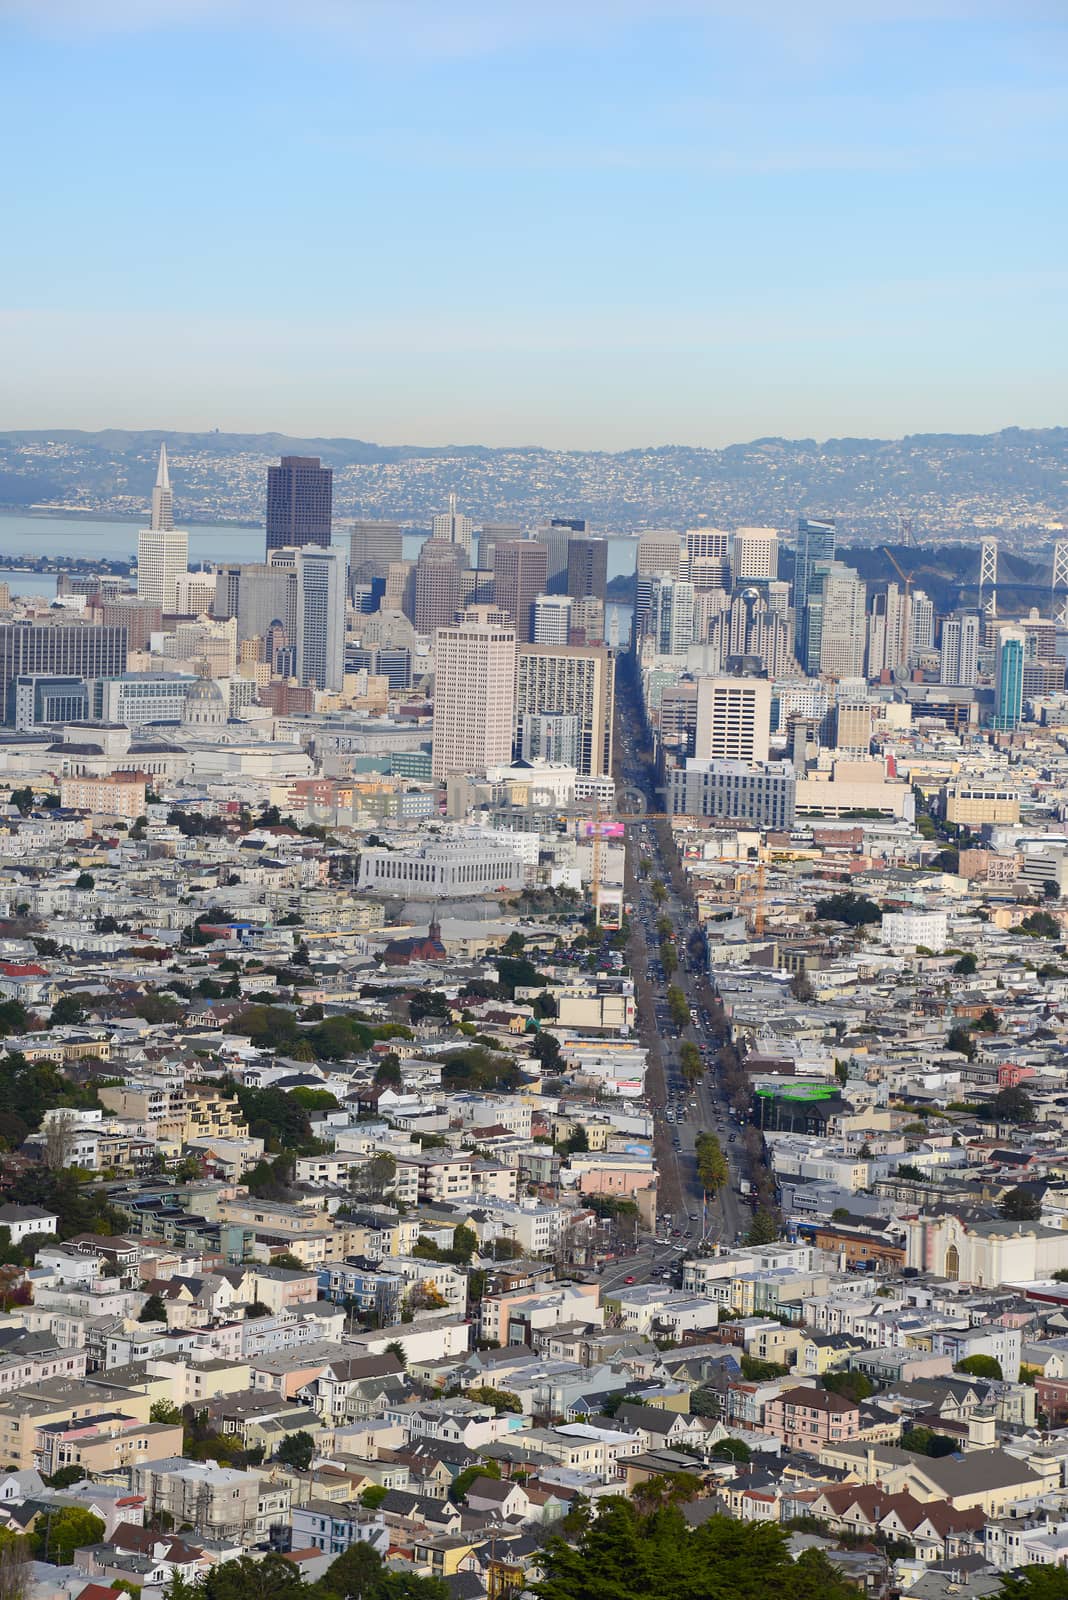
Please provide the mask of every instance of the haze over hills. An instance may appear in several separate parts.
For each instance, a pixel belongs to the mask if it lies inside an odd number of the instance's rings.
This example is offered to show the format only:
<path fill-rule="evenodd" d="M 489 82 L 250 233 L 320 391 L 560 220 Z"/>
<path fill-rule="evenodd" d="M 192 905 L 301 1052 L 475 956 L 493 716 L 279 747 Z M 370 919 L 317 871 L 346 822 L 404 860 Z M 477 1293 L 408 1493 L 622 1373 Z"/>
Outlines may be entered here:
<path fill-rule="evenodd" d="M 179 512 L 187 521 L 258 521 L 262 514 L 266 467 L 282 453 L 318 455 L 335 469 L 335 515 L 391 517 L 424 528 L 452 491 L 472 517 L 534 522 L 549 514 L 585 515 L 601 531 L 626 532 L 660 524 L 683 526 L 704 522 L 790 524 L 799 513 L 834 513 L 849 538 L 876 543 L 896 533 L 900 516 L 912 517 L 916 539 L 967 538 L 979 531 L 996 531 L 1008 545 L 1051 534 L 1068 505 L 1068 427 L 1036 430 L 1007 429 L 991 435 L 926 434 L 891 440 L 761 439 L 720 449 L 668 446 L 614 453 L 521 447 L 382 445 L 344 438 L 296 438 L 285 435 L 104 429 L 0 432 L 0 507 L 23 510 L 41 506 L 104 516 L 137 516 L 148 500 L 160 439 L 168 442 Z"/>

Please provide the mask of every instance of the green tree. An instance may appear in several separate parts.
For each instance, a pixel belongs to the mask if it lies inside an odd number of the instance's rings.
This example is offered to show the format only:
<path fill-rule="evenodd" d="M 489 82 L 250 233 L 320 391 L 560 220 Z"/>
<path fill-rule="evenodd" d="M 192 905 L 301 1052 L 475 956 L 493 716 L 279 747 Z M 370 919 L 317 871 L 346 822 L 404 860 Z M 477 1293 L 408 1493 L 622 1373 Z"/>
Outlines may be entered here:
<path fill-rule="evenodd" d="M 991 1102 L 991 1110 L 996 1121 L 1022 1123 L 1029 1123 L 1035 1121 L 1035 1107 L 1029 1096 L 1019 1087 L 1012 1086 L 1000 1089 Z"/>
<path fill-rule="evenodd" d="M 49 1486 L 55 1489 L 62 1489 L 85 1479 L 87 1475 L 86 1471 L 81 1465 L 72 1464 L 60 1468 L 47 1479 Z M 0 1587 L 0 1595 L 2 1595 L 2 1587 Z"/>
<path fill-rule="evenodd" d="M 478 1248 L 478 1238 L 473 1230 L 460 1223 L 454 1230 L 453 1236 L 452 1251 L 459 1263 L 467 1265 L 475 1254 Z"/>
<path fill-rule="evenodd" d="M 1068 1600 L 1068 1569 L 1063 1566 L 1034 1565 L 1002 1576 L 998 1600 Z"/>
<path fill-rule="evenodd" d="M 395 1157 L 389 1151 L 380 1151 L 350 1169 L 349 1182 L 353 1193 L 362 1199 L 379 1203 L 391 1189 L 395 1181 L 397 1164 Z"/>
<path fill-rule="evenodd" d="M 870 1379 L 861 1371 L 829 1371 L 823 1375 L 822 1382 L 825 1390 L 841 1395 L 858 1403 L 871 1396 L 874 1387 Z"/>
<path fill-rule="evenodd" d="M 75 1549 L 96 1545 L 102 1541 L 106 1526 L 101 1518 L 79 1506 L 67 1506 L 50 1514 L 38 1518 L 31 1537 L 35 1559 L 61 1566 L 71 1566 Z"/>
<path fill-rule="evenodd" d="M 453 1480 L 449 1490 L 449 1498 L 457 1505 L 462 1504 L 472 1483 L 479 1477 L 488 1477 L 500 1479 L 501 1473 L 498 1464 L 492 1460 L 476 1463 L 462 1470 Z"/>
<path fill-rule="evenodd" d="M 151 1294 L 146 1300 L 140 1312 L 138 1320 L 143 1323 L 166 1321 L 166 1304 L 158 1294 Z"/>
<path fill-rule="evenodd" d="M 966 952 L 955 962 L 952 970 L 956 974 L 962 976 L 971 976 L 977 971 L 978 963 L 976 956 L 970 952 Z"/>
<path fill-rule="evenodd" d="M 489 1386 L 480 1386 L 467 1391 L 467 1397 L 477 1403 L 492 1406 L 497 1414 L 505 1413 L 522 1414 L 522 1402 L 516 1394 Z"/>
<path fill-rule="evenodd" d="M 371 1511 L 377 1510 L 386 1498 L 389 1492 L 384 1486 L 377 1484 L 371 1484 L 361 1491 L 360 1502 L 362 1506 Z"/>
<path fill-rule="evenodd" d="M 715 1192 L 729 1184 L 729 1166 L 718 1137 L 710 1132 L 700 1132 L 695 1141 L 695 1151 L 698 1178 L 704 1189 Z"/>
<path fill-rule="evenodd" d="M 670 980 L 678 968 L 678 958 L 673 944 L 665 940 L 659 945 L 659 957 L 665 976 Z"/>
<path fill-rule="evenodd" d="M 404 1370 L 407 1370 L 407 1355 L 402 1341 L 392 1341 L 386 1345 L 384 1353 L 394 1356 Z"/>
<path fill-rule="evenodd" d="M 957 1023 L 951 1029 L 946 1040 L 946 1048 L 950 1051 L 964 1055 L 968 1060 L 972 1060 L 976 1053 L 977 1047 L 967 1028 Z"/>
<path fill-rule="evenodd" d="M 686 1083 L 691 1086 L 702 1078 L 704 1071 L 703 1062 L 698 1048 L 691 1040 L 685 1040 L 680 1047 L 679 1054 L 680 1070 Z"/>
<path fill-rule="evenodd" d="M 74 886 L 76 890 L 83 891 L 88 891 L 95 888 L 95 879 L 93 875 L 87 871 L 82 871 L 77 878 Z"/>
<path fill-rule="evenodd" d="M 751 1245 L 761 1245 L 773 1243 L 779 1239 L 781 1231 L 779 1224 L 774 1215 L 767 1208 L 762 1207 L 756 1211 L 746 1237 L 746 1242 Z"/>
<path fill-rule="evenodd" d="M 276 1450 L 276 1458 L 282 1465 L 305 1472 L 311 1465 L 315 1452 L 315 1443 L 312 1435 L 305 1430 L 299 1430 L 286 1436 Z"/>
<path fill-rule="evenodd" d="M 1018 1185 L 1008 1190 L 999 1204 L 1000 1215 L 1007 1220 L 1018 1221 L 1037 1221 L 1042 1215 L 1042 1204 L 1040 1199 L 1033 1191 L 1022 1185 Z"/>
<path fill-rule="evenodd" d="M 388 1052 L 381 1059 L 376 1067 L 373 1078 L 373 1085 L 378 1088 L 389 1088 L 400 1091 L 403 1087 L 403 1075 L 399 1056 L 394 1052 Z"/>
<path fill-rule="evenodd" d="M 966 1358 L 955 1364 L 954 1371 L 983 1379 L 999 1380 L 1003 1379 L 1003 1372 L 999 1361 L 994 1357 L 984 1354 L 977 1354 Z"/>
<path fill-rule="evenodd" d="M 75 992 L 70 992 L 60 996 L 53 1007 L 50 1016 L 49 1026 L 80 1025 L 85 1019 L 88 996 Z"/>
<path fill-rule="evenodd" d="M 204 1600 L 249 1600 L 253 1596 L 260 1600 L 297 1600 L 305 1588 L 302 1576 L 297 1568 L 283 1556 L 271 1552 L 260 1560 L 246 1556 L 211 1567 L 203 1579 L 201 1593 Z"/>
<path fill-rule="evenodd" d="M 181 1409 L 168 1400 L 162 1399 L 153 1403 L 150 1409 L 150 1422 L 177 1425 L 181 1424 L 183 1419 Z"/>
<path fill-rule="evenodd" d="M 815 907 L 815 918 L 822 921 L 839 921 L 854 928 L 880 922 L 882 915 L 880 908 L 867 897 L 850 890 L 819 900 Z"/>
<path fill-rule="evenodd" d="M 689 1021 L 689 1007 L 683 990 L 676 985 L 670 985 L 667 991 L 666 997 L 669 1013 L 676 1028 L 683 1028 Z"/>

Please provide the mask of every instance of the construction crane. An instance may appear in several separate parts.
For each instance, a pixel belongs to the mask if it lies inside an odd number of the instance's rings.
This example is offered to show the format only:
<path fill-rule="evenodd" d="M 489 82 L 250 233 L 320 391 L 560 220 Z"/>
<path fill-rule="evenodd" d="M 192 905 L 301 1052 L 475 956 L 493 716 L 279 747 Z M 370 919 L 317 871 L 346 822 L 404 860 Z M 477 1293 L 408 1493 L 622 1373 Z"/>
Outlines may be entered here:
<path fill-rule="evenodd" d="M 885 545 L 880 546 L 904 584 L 904 589 L 907 606 L 915 573 L 911 572 L 906 575 L 889 547 Z"/>

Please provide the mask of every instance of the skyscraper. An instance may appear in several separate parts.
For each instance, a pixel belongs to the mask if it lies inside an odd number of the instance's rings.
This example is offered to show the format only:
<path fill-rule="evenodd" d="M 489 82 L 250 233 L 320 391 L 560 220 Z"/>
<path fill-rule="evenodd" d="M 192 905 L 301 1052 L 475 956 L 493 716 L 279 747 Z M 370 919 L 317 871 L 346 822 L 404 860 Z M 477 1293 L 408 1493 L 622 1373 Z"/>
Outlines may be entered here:
<path fill-rule="evenodd" d="M 606 596 L 607 578 L 607 541 L 603 539 L 592 539 L 581 537 L 572 537 L 567 544 L 567 594 L 574 599 L 596 598 L 603 602 Z"/>
<path fill-rule="evenodd" d="M 688 570 L 686 547 L 676 530 L 649 530 L 639 537 L 636 555 L 634 627 L 636 636 L 643 631 L 652 595 L 652 580 L 658 574 L 666 574 L 675 577 L 685 574 L 684 568 Z"/>
<path fill-rule="evenodd" d="M 55 621 L 0 623 L 0 703 L 5 707 L 5 719 L 10 726 L 15 707 L 9 698 L 14 679 L 27 674 L 88 679 L 114 676 L 126 672 L 127 634 L 126 626 L 105 626 L 79 620 L 74 623 L 66 619 L 70 614 L 59 613 Z"/>
<path fill-rule="evenodd" d="M 1027 643 L 1026 634 L 1021 627 L 1004 625 L 998 628 L 995 676 L 995 728 L 1001 731 L 1012 731 L 1019 727 L 1022 718 L 1024 669 Z"/>
<path fill-rule="evenodd" d="M 546 592 L 548 557 L 547 547 L 536 539 L 506 541 L 497 545 L 494 572 L 494 603 L 513 618 L 518 642 L 531 642 L 533 635 L 533 607 L 537 596 Z"/>
<path fill-rule="evenodd" d="M 731 535 L 723 529 L 703 528 L 687 529 L 686 538 L 686 549 L 689 566 L 688 571 L 682 574 L 693 582 L 696 590 L 703 591 L 725 589 L 728 583 L 730 567 Z"/>
<path fill-rule="evenodd" d="M 794 599 L 795 609 L 801 611 L 811 587 L 810 576 L 814 563 L 834 561 L 836 554 L 836 521 L 830 518 L 818 519 L 799 517 L 798 522 L 798 535 L 795 562 L 794 585 Z"/>
<path fill-rule="evenodd" d="M 520 644 L 517 649 L 516 674 L 516 720 L 521 748 L 525 716 L 575 716 L 578 723 L 578 771 L 585 776 L 608 776 L 612 768 L 612 733 L 614 698 L 614 657 L 605 646 L 549 646 Z"/>
<path fill-rule="evenodd" d="M 940 681 L 943 685 L 958 687 L 973 687 L 977 681 L 980 628 L 979 617 L 973 613 L 945 618 L 942 627 Z"/>
<path fill-rule="evenodd" d="M 763 527 L 741 527 L 735 530 L 731 543 L 731 575 L 734 585 L 757 579 L 776 580 L 778 567 L 778 536 L 775 529 Z"/>
<path fill-rule="evenodd" d="M 494 566 L 497 543 L 523 538 L 523 529 L 519 523 L 484 522 L 480 527 L 478 537 L 478 564 L 480 569 L 491 572 Z"/>
<path fill-rule="evenodd" d="M 866 635 L 865 619 L 866 603 L 866 587 L 853 569 L 837 561 L 815 562 L 808 579 L 809 585 L 806 613 L 805 658 L 803 664 L 808 674 L 842 678 L 863 676 Z"/>
<path fill-rule="evenodd" d="M 449 494 L 449 512 L 435 515 L 432 520 L 432 540 L 453 543 L 461 548 L 465 564 L 470 562 L 474 529 L 474 523 L 472 519 L 456 512 L 456 494 Z"/>
<path fill-rule="evenodd" d="M 934 606 L 929 596 L 922 590 L 913 590 L 910 597 L 908 664 L 910 668 L 918 664 L 921 656 L 933 649 L 934 629 Z"/>
<path fill-rule="evenodd" d="M 771 683 L 767 678 L 745 677 L 703 677 L 698 680 L 698 691 L 694 755 L 697 760 L 729 760 L 765 763 L 769 757 L 771 702 Z"/>
<path fill-rule="evenodd" d="M 177 577 L 188 570 L 188 534 L 173 528 L 173 502 L 165 445 L 161 445 L 156 483 L 153 490 L 150 528 L 138 531 L 137 594 L 146 602 L 158 606 L 162 612 L 174 614 L 177 609 Z"/>
<path fill-rule="evenodd" d="M 645 633 L 654 640 L 656 653 L 668 656 L 683 655 L 694 641 L 694 588 L 690 580 L 664 575 L 653 576 L 650 603 L 646 616 Z"/>
<path fill-rule="evenodd" d="M 350 535 L 349 576 L 350 584 L 366 582 L 374 578 L 385 578 L 390 563 L 403 559 L 402 531 L 399 522 L 360 520 L 353 523 Z"/>
<path fill-rule="evenodd" d="M 319 457 L 283 456 L 279 465 L 268 468 L 266 523 L 266 549 L 312 545 L 325 548 L 330 547 L 332 535 L 332 469 L 323 467 Z"/>
<path fill-rule="evenodd" d="M 533 642 L 540 645 L 552 645 L 567 646 L 569 637 L 573 599 L 567 595 L 539 595 L 534 602 L 533 625 Z"/>
<path fill-rule="evenodd" d="M 414 612 L 413 619 L 417 633 L 431 635 L 436 629 L 453 623 L 461 603 L 461 569 L 465 562 L 463 547 L 451 541 L 434 538 L 422 545 L 415 569 L 413 593 Z"/>
<path fill-rule="evenodd" d="M 295 552 L 296 584 L 296 675 L 302 686 L 312 686 L 325 691 L 336 691 L 342 688 L 344 669 L 346 566 L 341 550 L 304 545 Z"/>
<path fill-rule="evenodd" d="M 432 744 L 432 775 L 440 782 L 450 774 L 483 772 L 486 767 L 509 763 L 512 753 L 516 639 L 515 630 L 494 620 L 492 608 L 475 606 L 455 625 L 437 628 L 434 638 L 435 681 Z"/>

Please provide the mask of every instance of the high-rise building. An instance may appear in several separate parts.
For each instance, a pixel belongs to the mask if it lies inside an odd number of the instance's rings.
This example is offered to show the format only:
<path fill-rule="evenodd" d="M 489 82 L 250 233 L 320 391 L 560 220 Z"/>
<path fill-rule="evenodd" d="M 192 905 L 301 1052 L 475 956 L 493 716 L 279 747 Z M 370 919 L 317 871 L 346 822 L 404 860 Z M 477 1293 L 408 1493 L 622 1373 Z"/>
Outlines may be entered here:
<path fill-rule="evenodd" d="M 534 603 L 533 624 L 533 642 L 537 644 L 566 646 L 569 639 L 572 605 L 572 598 L 568 595 L 544 595 L 538 595 Z"/>
<path fill-rule="evenodd" d="M 0 623 L 0 701 L 5 709 L 5 720 L 10 724 L 14 712 L 9 693 L 14 680 L 25 675 L 78 678 L 84 680 L 112 676 L 126 671 L 128 638 L 125 626 L 108 626 L 81 621 L 71 621 L 62 613 L 53 620 Z"/>
<path fill-rule="evenodd" d="M 275 636 L 284 635 L 287 643 L 293 643 L 296 626 L 296 576 L 294 551 L 275 550 L 268 562 L 225 565 L 218 569 L 213 613 L 218 620 L 236 617 L 238 643 L 255 638 L 265 641 L 264 659 L 270 662 L 271 658 L 266 649 L 266 642 L 273 627 Z"/>
<path fill-rule="evenodd" d="M 266 520 L 266 550 L 309 545 L 325 548 L 330 546 L 332 535 L 332 469 L 323 467 L 319 457 L 283 456 L 279 465 L 268 468 Z"/>
<path fill-rule="evenodd" d="M 614 696 L 614 656 L 605 646 L 567 646 L 518 645 L 516 677 L 516 708 L 517 730 L 522 730 L 525 716 L 575 716 L 578 721 L 578 770 L 583 776 L 600 777 L 611 775 Z"/>
<path fill-rule="evenodd" d="M 567 594 L 577 600 L 594 598 L 604 602 L 607 588 L 607 541 L 603 539 L 592 539 L 581 537 L 571 537 L 567 549 Z"/>
<path fill-rule="evenodd" d="M 341 690 L 344 673 L 345 613 L 347 572 L 344 557 L 340 549 L 305 546 L 296 551 L 296 624 L 295 629 L 296 675 L 301 685 L 327 691 Z"/>
<path fill-rule="evenodd" d="M 452 543 L 462 550 L 465 564 L 469 564 L 471 555 L 474 530 L 474 523 L 472 519 L 456 511 L 456 494 L 450 494 L 448 512 L 434 515 L 432 522 L 432 540 Z"/>
<path fill-rule="evenodd" d="M 150 526 L 152 530 L 172 531 L 174 527 L 173 512 L 173 498 L 169 475 L 169 468 L 165 442 L 161 442 L 156 481 L 152 492 L 151 505 Z"/>
<path fill-rule="evenodd" d="M 958 687 L 973 687 L 977 681 L 980 632 L 980 618 L 975 614 L 963 614 L 946 618 L 942 625 L 941 653 L 939 678 L 943 685 Z"/>
<path fill-rule="evenodd" d="M 907 652 L 903 632 L 906 615 L 903 596 L 896 583 L 889 583 L 885 591 L 873 596 L 867 622 L 867 646 L 866 677 L 877 680 L 885 672 L 897 672 L 905 665 Z"/>
<path fill-rule="evenodd" d="M 695 760 L 724 760 L 767 763 L 769 755 L 771 709 L 771 683 L 767 678 L 747 677 L 703 677 L 698 680 L 698 695 L 694 741 Z"/>
<path fill-rule="evenodd" d="M 652 579 L 659 574 L 673 577 L 687 576 L 688 562 L 685 545 L 677 531 L 664 529 L 646 532 L 638 538 L 636 556 L 634 626 L 636 635 L 643 631 L 652 593 Z"/>
<path fill-rule="evenodd" d="M 870 702 L 847 697 L 837 700 L 835 707 L 835 747 L 838 752 L 860 758 L 869 756 L 873 727 L 873 707 Z"/>
<path fill-rule="evenodd" d="M 687 529 L 686 536 L 686 554 L 689 566 L 681 575 L 690 579 L 698 590 L 709 590 L 726 589 L 730 574 L 731 535 L 726 530 L 709 528 Z"/>
<path fill-rule="evenodd" d="M 866 587 L 854 570 L 837 561 L 817 561 L 810 574 L 806 615 L 805 658 L 803 664 L 808 674 L 844 678 L 863 676 L 866 636 Z"/>
<path fill-rule="evenodd" d="M 494 602 L 513 618 L 518 642 L 531 642 L 533 635 L 533 607 L 537 596 L 546 592 L 548 564 L 547 547 L 537 539 L 505 541 L 496 546 L 494 574 Z"/>
<path fill-rule="evenodd" d="M 522 526 L 517 523 L 484 522 L 479 529 L 478 540 L 478 565 L 481 570 L 492 572 L 495 561 L 495 552 L 497 543 L 520 539 L 524 536 Z"/>
<path fill-rule="evenodd" d="M 173 527 L 173 500 L 165 445 L 161 445 L 156 483 L 152 495 L 152 506 L 149 529 L 141 529 L 138 534 L 137 595 L 149 604 L 158 605 L 163 613 L 177 612 L 177 579 L 188 569 L 188 534 Z"/>
<path fill-rule="evenodd" d="M 361 520 L 353 523 L 350 535 L 349 574 L 350 585 L 367 582 L 374 578 L 385 578 L 390 564 L 403 559 L 403 544 L 402 529 L 398 522 Z"/>
<path fill-rule="evenodd" d="M 1019 727 L 1022 718 L 1024 669 L 1026 660 L 1027 638 L 1022 627 L 1003 625 L 998 628 L 995 673 L 995 728 L 1001 731 L 1012 731 Z"/>
<path fill-rule="evenodd" d="M 753 580 L 773 580 L 777 578 L 778 564 L 778 535 L 775 529 L 763 527 L 740 527 L 734 531 L 731 543 L 730 565 L 732 582 L 735 586 Z"/>
<path fill-rule="evenodd" d="M 462 546 L 452 541 L 434 538 L 423 543 L 415 569 L 413 595 L 414 614 L 413 620 L 417 633 L 430 636 L 436 629 L 454 623 L 461 603 L 461 571 L 465 561 Z"/>
<path fill-rule="evenodd" d="M 511 761 L 513 741 L 516 640 L 515 630 L 494 620 L 491 608 L 473 607 L 458 624 L 437 629 L 434 638 L 435 683 L 432 746 L 432 775 L 440 783 L 452 773 L 474 773 Z"/>
<path fill-rule="evenodd" d="M 908 662 L 910 668 L 918 664 L 921 657 L 933 650 L 935 613 L 933 602 L 923 590 L 913 590 L 910 595 Z"/>
<path fill-rule="evenodd" d="M 836 521 L 830 518 L 818 519 L 799 517 L 798 522 L 798 534 L 795 560 L 794 583 L 794 606 L 799 613 L 804 607 L 812 585 L 811 578 L 812 569 L 817 562 L 832 562 L 836 555 Z"/>
<path fill-rule="evenodd" d="M 650 600 L 645 623 L 645 635 L 652 638 L 658 654 L 670 656 L 683 655 L 694 641 L 694 586 L 689 580 L 665 575 L 653 575 Z"/>
<path fill-rule="evenodd" d="M 566 523 L 558 518 L 549 522 L 540 524 L 533 531 L 533 538 L 545 547 L 547 554 L 546 593 L 560 593 L 566 591 L 569 543 L 574 534 Z M 499 539 L 498 544 L 506 541 Z"/>

